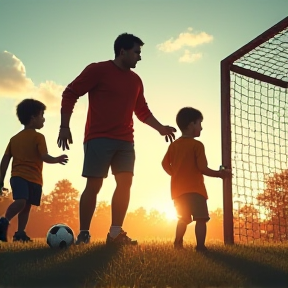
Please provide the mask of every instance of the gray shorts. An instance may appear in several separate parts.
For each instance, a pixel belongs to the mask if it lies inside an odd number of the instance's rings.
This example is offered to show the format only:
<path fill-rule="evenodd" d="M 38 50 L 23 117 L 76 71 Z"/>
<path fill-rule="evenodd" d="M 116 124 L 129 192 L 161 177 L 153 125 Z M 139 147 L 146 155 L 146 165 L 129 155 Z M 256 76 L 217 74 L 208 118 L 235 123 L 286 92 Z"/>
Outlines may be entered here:
<path fill-rule="evenodd" d="M 32 205 L 39 206 L 40 204 L 42 193 L 42 186 L 39 184 L 28 181 L 18 176 L 14 176 L 10 178 L 10 183 L 12 190 L 12 195 L 14 200 L 25 199 L 26 201 Z"/>
<path fill-rule="evenodd" d="M 195 221 L 202 219 L 201 220 L 209 221 L 210 219 L 208 211 L 207 202 L 204 196 L 201 195 L 197 193 L 186 193 L 177 198 L 174 199 L 174 204 L 177 211 L 178 217 L 178 219 L 188 224 L 192 222 L 194 220 Z M 193 215 L 193 220 L 192 219 L 191 215 L 192 217 Z"/>
<path fill-rule="evenodd" d="M 110 167 L 114 175 L 121 172 L 129 172 L 134 173 L 135 153 L 134 147 L 134 143 L 126 141 L 116 139 L 104 138 L 95 138 L 87 141 L 84 145 L 84 160 L 82 176 L 85 177 L 106 178 Z"/>

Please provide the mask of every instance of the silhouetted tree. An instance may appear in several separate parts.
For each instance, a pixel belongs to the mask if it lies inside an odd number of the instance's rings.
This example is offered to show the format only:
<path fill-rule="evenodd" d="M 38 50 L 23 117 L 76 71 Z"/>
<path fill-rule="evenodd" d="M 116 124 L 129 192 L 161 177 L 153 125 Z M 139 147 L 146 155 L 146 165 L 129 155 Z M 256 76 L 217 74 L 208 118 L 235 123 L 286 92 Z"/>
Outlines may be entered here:
<path fill-rule="evenodd" d="M 238 215 L 239 217 L 235 222 L 235 226 L 237 229 L 237 231 L 240 242 L 253 242 L 261 237 L 261 226 L 259 214 L 259 209 L 256 209 L 254 205 L 252 204 L 246 204 L 238 211 Z"/>
<path fill-rule="evenodd" d="M 45 237 L 48 230 L 52 225 L 59 223 L 64 223 L 71 227 L 73 230 L 78 229 L 78 223 L 79 191 L 72 187 L 71 182 L 65 179 L 58 181 L 55 185 L 55 187 L 51 193 L 47 195 L 43 195 L 42 198 L 41 205 L 37 207 L 33 207 L 30 214 L 30 217 L 27 228 L 27 232 L 31 233 L 31 236 L 36 237 Z"/>
<path fill-rule="evenodd" d="M 69 225 L 73 225 L 78 218 L 79 195 L 79 191 L 72 187 L 72 183 L 66 179 L 57 182 L 53 191 L 49 194 L 45 196 L 43 200 L 47 200 L 50 205 L 46 207 L 55 221 L 65 223 Z"/>
<path fill-rule="evenodd" d="M 223 209 L 219 208 L 215 209 L 217 210 L 211 211 L 209 213 L 210 219 L 207 224 L 207 239 L 219 240 L 223 240 Z"/>
<path fill-rule="evenodd" d="M 259 194 L 257 198 L 261 206 L 264 207 L 267 212 L 268 217 L 266 221 L 267 229 L 267 235 L 268 239 L 275 241 L 283 241 L 288 239 L 288 170 L 285 170 L 280 173 L 275 173 L 272 177 L 267 178 L 266 183 L 266 187 L 263 193 Z"/>

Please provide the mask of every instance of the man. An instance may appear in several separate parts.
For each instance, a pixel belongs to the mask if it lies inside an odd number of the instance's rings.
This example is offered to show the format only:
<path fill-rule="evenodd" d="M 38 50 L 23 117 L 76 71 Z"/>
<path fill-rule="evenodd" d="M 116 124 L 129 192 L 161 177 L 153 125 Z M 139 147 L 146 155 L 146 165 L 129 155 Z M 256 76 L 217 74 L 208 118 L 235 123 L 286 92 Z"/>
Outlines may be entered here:
<path fill-rule="evenodd" d="M 127 211 L 130 197 L 130 190 L 132 183 L 135 155 L 133 140 L 133 121 L 132 117 L 134 112 L 138 119 L 155 129 L 168 140 L 172 142 L 175 138 L 176 128 L 161 125 L 150 111 L 144 98 L 143 85 L 139 76 L 131 71 L 141 59 L 141 48 L 144 44 L 141 39 L 131 34 L 124 33 L 118 36 L 114 43 L 115 59 L 88 65 L 75 80 L 68 85 L 62 94 L 61 123 L 58 141 L 58 146 L 64 150 L 69 148 L 69 144 L 73 143 L 72 136 L 69 126 L 70 118 L 75 104 L 78 98 L 88 93 L 89 102 L 84 141 L 84 162 L 82 176 L 87 178 L 86 186 L 80 198 L 80 231 L 75 244 L 89 243 L 90 239 L 89 229 L 92 217 L 95 210 L 97 195 L 101 188 L 104 178 L 106 178 L 110 166 L 117 185 L 112 198 L 111 208 L 112 212 L 112 223 L 106 240 L 106 244 L 137 244 L 136 240 L 130 239 L 122 229 L 122 225 Z"/>

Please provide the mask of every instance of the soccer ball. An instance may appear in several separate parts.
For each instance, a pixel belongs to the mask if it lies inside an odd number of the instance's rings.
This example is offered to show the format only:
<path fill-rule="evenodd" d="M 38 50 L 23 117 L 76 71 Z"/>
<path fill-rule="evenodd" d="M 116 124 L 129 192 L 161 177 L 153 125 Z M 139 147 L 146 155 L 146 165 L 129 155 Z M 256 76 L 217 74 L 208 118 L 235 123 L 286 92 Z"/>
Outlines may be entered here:
<path fill-rule="evenodd" d="M 46 240 L 47 238 L 47 244 L 52 248 L 58 248 L 62 249 L 63 248 L 67 248 L 74 243 L 74 236 L 73 232 L 71 228 L 65 224 L 60 223 L 60 224 L 53 225 L 49 230 L 48 229 Z"/>

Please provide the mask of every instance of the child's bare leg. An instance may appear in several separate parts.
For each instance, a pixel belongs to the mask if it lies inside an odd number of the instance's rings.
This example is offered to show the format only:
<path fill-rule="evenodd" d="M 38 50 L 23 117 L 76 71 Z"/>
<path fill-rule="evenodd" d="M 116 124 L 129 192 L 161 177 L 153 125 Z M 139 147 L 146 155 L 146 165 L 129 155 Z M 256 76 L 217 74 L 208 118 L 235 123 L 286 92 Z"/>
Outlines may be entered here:
<path fill-rule="evenodd" d="M 18 200 L 14 200 L 14 201 L 7 209 L 5 216 L 5 218 L 9 221 L 15 216 L 19 213 L 24 209 L 26 204 L 26 200 L 24 199 L 16 199 Z"/>
<path fill-rule="evenodd" d="M 29 217 L 31 206 L 31 204 L 27 203 L 26 204 L 24 208 L 18 215 L 18 232 L 23 232 L 25 230 Z"/>
<path fill-rule="evenodd" d="M 174 243 L 175 248 L 179 248 L 175 246 L 179 246 L 180 249 L 180 246 L 183 246 L 183 238 L 185 234 L 187 228 L 187 224 L 184 222 L 182 221 L 184 220 L 179 220 L 177 224 L 176 231 L 176 235 Z"/>
<path fill-rule="evenodd" d="M 206 224 L 206 220 L 200 219 L 198 220 L 196 220 L 195 229 L 195 234 L 197 243 L 197 247 L 203 247 L 205 246 L 205 242 L 207 229 Z"/>

